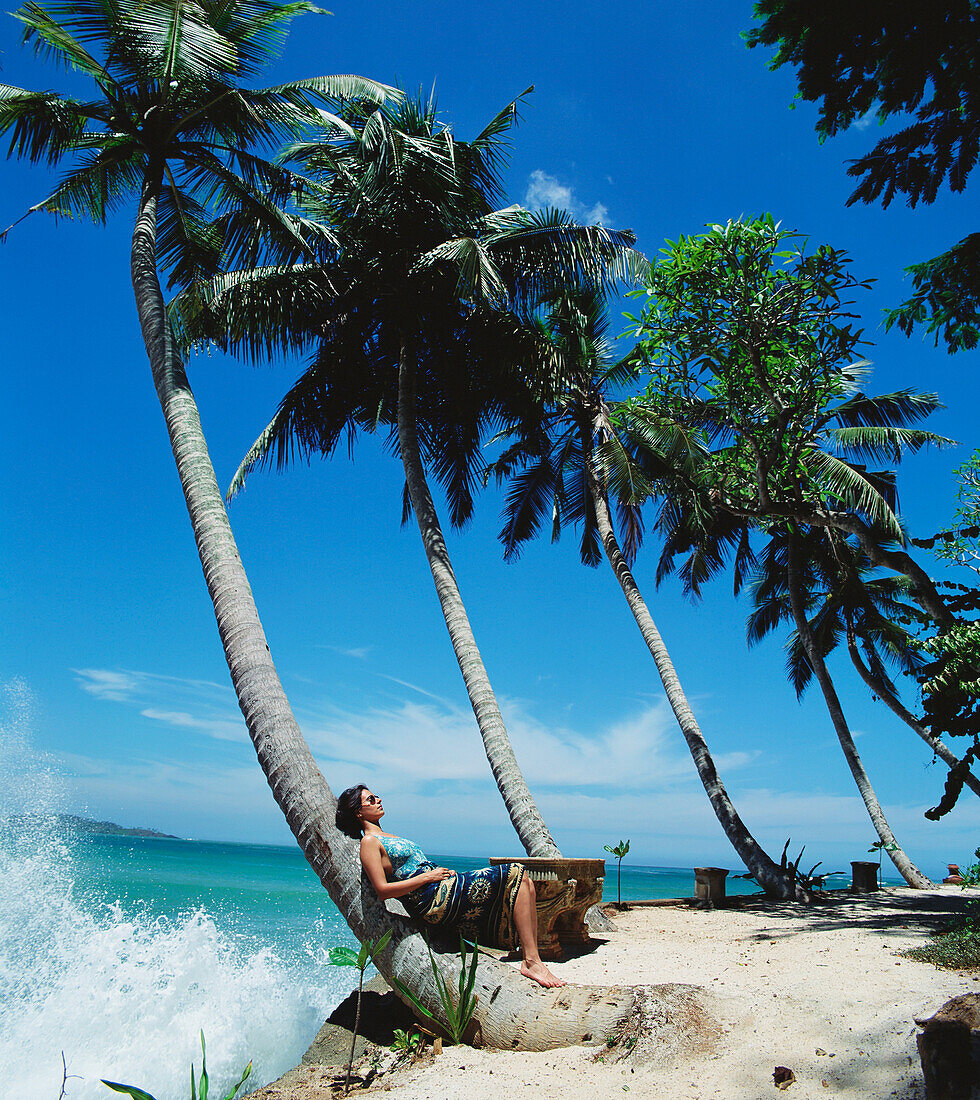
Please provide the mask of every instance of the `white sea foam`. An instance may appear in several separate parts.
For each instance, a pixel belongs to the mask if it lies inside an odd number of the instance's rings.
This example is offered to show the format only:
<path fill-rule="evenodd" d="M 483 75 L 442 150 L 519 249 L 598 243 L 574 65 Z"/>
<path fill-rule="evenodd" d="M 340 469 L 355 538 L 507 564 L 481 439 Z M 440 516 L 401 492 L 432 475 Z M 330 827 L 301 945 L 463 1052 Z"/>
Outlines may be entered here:
<path fill-rule="evenodd" d="M 75 1100 L 112 1096 L 99 1078 L 139 1085 L 161 1100 L 184 1100 L 189 1094 L 189 1064 L 200 1063 L 199 1031 L 203 1028 L 207 1038 L 209 1074 L 221 1096 L 251 1058 L 254 1063 L 253 1087 L 275 1078 L 299 1059 L 325 1015 L 347 991 L 350 973 L 315 965 L 281 961 L 270 949 L 259 949 L 201 909 L 165 918 L 93 899 L 77 888 L 72 842 L 49 814 L 59 807 L 57 777 L 32 754 L 25 726 L 29 697 L 21 684 L 6 692 L 7 715 L 0 723 L 0 795 L 6 820 L 0 823 L 0 1091 L 4 1096 L 57 1098 L 62 1082 L 62 1051 L 67 1063 L 66 1099 Z"/>

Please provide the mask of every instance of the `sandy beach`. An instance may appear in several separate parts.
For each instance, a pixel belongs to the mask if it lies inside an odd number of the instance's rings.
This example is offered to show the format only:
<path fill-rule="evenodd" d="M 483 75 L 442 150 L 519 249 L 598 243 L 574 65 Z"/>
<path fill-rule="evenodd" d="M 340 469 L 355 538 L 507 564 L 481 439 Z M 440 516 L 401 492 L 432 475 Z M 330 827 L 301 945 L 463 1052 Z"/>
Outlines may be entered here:
<path fill-rule="evenodd" d="M 447 1047 L 440 1056 L 383 1077 L 372 1086 L 394 1100 L 496 1100 L 513 1092 L 586 1100 L 629 1093 L 636 1096 L 744 1100 L 781 1095 L 772 1081 L 775 1066 L 788 1066 L 797 1078 L 784 1093 L 790 1097 L 918 1098 L 924 1095 L 915 1041 L 915 1017 L 928 1016 L 956 994 L 980 991 L 980 975 L 945 970 L 898 956 L 901 950 L 920 944 L 978 892 L 946 887 L 924 893 L 898 887 L 867 895 L 837 895 L 812 907 L 763 903 L 705 911 L 670 906 L 638 907 L 615 917 L 619 930 L 599 937 L 595 950 L 554 967 L 567 981 L 594 985 L 684 983 L 704 987 L 719 1030 L 703 1051 L 666 1060 L 614 1062 L 604 1048 L 570 1048 L 531 1054 Z M 316 1064 L 303 1066 L 257 1094 L 263 1100 L 316 1100 L 330 1095 L 327 1084 L 334 1070 Z"/>

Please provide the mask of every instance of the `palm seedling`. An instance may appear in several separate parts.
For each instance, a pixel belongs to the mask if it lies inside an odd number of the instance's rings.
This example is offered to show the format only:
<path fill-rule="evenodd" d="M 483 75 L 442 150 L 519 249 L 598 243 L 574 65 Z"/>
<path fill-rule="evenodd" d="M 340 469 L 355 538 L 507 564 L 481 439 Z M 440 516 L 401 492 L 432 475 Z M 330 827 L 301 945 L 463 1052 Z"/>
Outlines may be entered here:
<path fill-rule="evenodd" d="M 391 932 L 387 931 L 377 941 L 367 940 L 361 943 L 358 952 L 344 946 L 337 946 L 331 949 L 328 954 L 329 962 L 334 965 L 355 967 L 358 971 L 358 980 L 354 1026 L 352 1032 L 351 1044 L 344 1085 L 344 1096 L 348 1095 L 351 1075 L 360 1020 L 364 972 L 369 961 L 372 961 L 386 949 L 391 938 Z"/>
<path fill-rule="evenodd" d="M 629 839 L 622 840 L 614 847 L 604 844 L 604 850 L 615 856 L 617 860 L 617 908 L 622 909 L 621 884 L 621 875 L 622 861 L 629 851 L 630 845 Z"/>

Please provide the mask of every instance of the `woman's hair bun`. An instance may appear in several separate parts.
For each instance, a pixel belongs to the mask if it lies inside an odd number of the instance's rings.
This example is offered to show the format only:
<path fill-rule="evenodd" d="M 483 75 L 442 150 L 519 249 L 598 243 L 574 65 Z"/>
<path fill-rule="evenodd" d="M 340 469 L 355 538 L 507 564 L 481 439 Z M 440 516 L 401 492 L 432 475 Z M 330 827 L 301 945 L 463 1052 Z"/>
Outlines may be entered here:
<path fill-rule="evenodd" d="M 335 821 L 337 828 L 353 839 L 360 839 L 362 831 L 358 813 L 361 807 L 361 792 L 367 788 L 365 784 L 358 784 L 347 789 L 341 793 L 338 799 Z"/>

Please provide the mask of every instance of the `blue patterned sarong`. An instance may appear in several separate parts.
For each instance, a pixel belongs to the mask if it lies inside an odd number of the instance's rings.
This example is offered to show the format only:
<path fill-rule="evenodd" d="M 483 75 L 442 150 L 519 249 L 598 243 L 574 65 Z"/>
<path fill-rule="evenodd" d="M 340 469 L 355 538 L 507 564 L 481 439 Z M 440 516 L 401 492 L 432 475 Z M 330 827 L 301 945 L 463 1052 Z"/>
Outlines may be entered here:
<path fill-rule="evenodd" d="M 465 940 L 496 948 L 513 949 L 517 944 L 517 936 L 513 921 L 514 907 L 524 872 L 523 865 L 511 863 L 465 872 L 455 872 L 448 879 L 422 886 L 400 899 L 413 917 L 432 925 L 448 925 L 456 927 Z M 435 865 L 427 863 L 419 867 L 419 873 L 432 869 Z"/>

